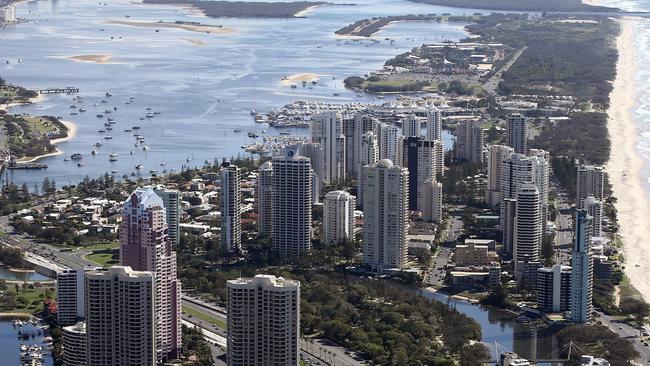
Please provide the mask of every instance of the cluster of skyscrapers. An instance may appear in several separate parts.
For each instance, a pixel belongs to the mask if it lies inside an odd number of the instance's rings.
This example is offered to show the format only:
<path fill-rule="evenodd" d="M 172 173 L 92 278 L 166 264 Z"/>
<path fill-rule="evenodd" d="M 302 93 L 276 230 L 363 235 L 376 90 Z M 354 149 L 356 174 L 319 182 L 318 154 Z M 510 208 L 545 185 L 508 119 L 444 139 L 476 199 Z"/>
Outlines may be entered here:
<path fill-rule="evenodd" d="M 66 270 L 57 275 L 58 303 L 58 322 L 64 326 L 64 366 L 91 365 L 104 366 L 131 365 L 157 365 L 177 357 L 181 346 L 181 285 L 176 274 L 176 255 L 169 237 L 167 221 L 168 213 L 165 207 L 173 208 L 174 200 L 169 200 L 167 205 L 152 188 L 139 188 L 124 202 L 120 232 L 120 265 L 106 270 L 85 271 L 81 269 Z"/>
<path fill-rule="evenodd" d="M 542 242 L 547 232 L 549 197 L 550 154 L 544 150 L 530 149 L 528 145 L 528 120 L 524 115 L 512 114 L 506 118 L 506 145 L 492 145 L 487 148 L 486 159 L 488 168 L 486 201 L 494 207 L 499 207 L 502 233 L 503 259 L 512 261 L 515 278 L 519 284 L 537 290 L 538 308 L 544 312 L 568 312 L 570 320 L 583 323 L 591 318 L 591 298 L 593 283 L 593 260 L 590 248 L 592 236 L 602 236 L 602 225 L 605 172 L 601 167 L 579 166 L 577 173 L 577 205 L 572 266 L 557 265 L 545 269 L 541 257 Z M 468 126 L 460 129 L 466 135 Z"/>
<path fill-rule="evenodd" d="M 311 250 L 311 208 L 319 199 L 322 186 L 355 179 L 357 183 L 356 197 L 343 190 L 326 193 L 323 204 L 323 239 L 328 243 L 354 239 L 355 208 L 363 208 L 364 264 L 373 271 L 403 268 L 406 262 L 407 245 L 406 238 L 411 211 L 420 211 L 423 219 L 440 223 L 442 214 L 442 186 L 436 179 L 444 173 L 444 151 L 441 136 L 441 116 L 439 110 L 433 109 L 419 117 L 412 113 L 402 121 L 402 134 L 397 126 L 380 122 L 370 114 L 362 112 L 351 115 L 330 111 L 313 116 L 309 141 L 287 147 L 270 161 L 260 167 L 256 189 L 259 233 L 272 236 L 273 252 L 289 259 Z M 426 134 L 423 134 L 422 124 L 425 119 L 427 125 Z"/>

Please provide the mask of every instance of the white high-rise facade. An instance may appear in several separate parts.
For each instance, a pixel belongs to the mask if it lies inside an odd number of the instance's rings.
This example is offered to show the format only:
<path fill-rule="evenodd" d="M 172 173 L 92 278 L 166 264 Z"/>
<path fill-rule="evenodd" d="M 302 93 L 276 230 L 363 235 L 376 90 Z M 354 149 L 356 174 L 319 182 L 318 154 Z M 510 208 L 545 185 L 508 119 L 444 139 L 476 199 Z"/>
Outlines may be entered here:
<path fill-rule="evenodd" d="M 483 161 L 483 155 L 484 135 L 481 121 L 465 120 L 459 122 L 456 129 L 456 135 L 455 152 L 456 158 L 460 161 L 467 161 L 476 164 L 481 164 Z"/>
<path fill-rule="evenodd" d="M 374 272 L 381 272 L 386 269 L 396 268 L 401 270 L 406 263 L 407 247 L 406 237 L 409 223 L 408 196 L 408 170 L 395 165 L 388 159 L 380 160 L 377 164 L 364 167 L 364 191 L 363 264 L 368 267 Z"/>
<path fill-rule="evenodd" d="M 513 259 L 515 262 L 515 273 L 521 274 L 523 270 L 521 263 L 539 261 L 542 242 L 542 222 L 539 190 L 533 182 L 520 184 L 516 196 L 516 210 L 513 252 Z"/>
<path fill-rule="evenodd" d="M 602 237 L 603 235 L 602 225 L 603 219 L 603 211 L 604 209 L 602 201 L 597 200 L 594 196 L 587 196 L 583 201 L 584 210 L 592 217 L 592 236 L 597 237 Z"/>
<path fill-rule="evenodd" d="M 434 108 L 427 110 L 427 132 L 426 136 L 429 141 L 442 141 L 442 118 L 440 110 L 434 107 Z"/>
<path fill-rule="evenodd" d="M 271 162 L 267 161 L 260 166 L 256 184 L 256 202 L 258 217 L 258 232 L 261 237 L 270 237 L 272 232 L 273 218 L 273 167 Z"/>
<path fill-rule="evenodd" d="M 596 200 L 604 201 L 604 189 L 606 172 L 604 168 L 600 166 L 587 165 L 583 165 L 577 168 L 577 193 L 576 204 L 579 209 L 584 207 L 583 202 L 586 197 L 590 196 L 594 196 Z"/>
<path fill-rule="evenodd" d="M 340 114 L 335 111 L 327 111 L 311 117 L 312 123 L 312 142 L 322 143 L 324 152 L 324 176 L 322 178 L 324 183 L 332 183 L 345 178 L 346 170 L 345 166 L 346 164 L 346 147 L 345 138 L 343 131 L 342 118 Z"/>
<path fill-rule="evenodd" d="M 528 129 L 526 117 L 518 113 L 514 113 L 507 116 L 506 121 L 506 145 L 512 147 L 517 154 L 528 154 Z"/>
<path fill-rule="evenodd" d="M 62 326 L 74 325 L 85 316 L 84 301 L 84 269 L 66 269 L 57 273 L 57 321 Z"/>
<path fill-rule="evenodd" d="M 299 256 L 309 251 L 311 246 L 312 196 L 312 172 L 310 159 L 299 155 L 297 147 L 288 147 L 272 160 L 273 170 L 273 206 L 272 249 L 275 254 L 287 258 Z"/>
<path fill-rule="evenodd" d="M 586 323 L 591 319 L 593 306 L 592 303 L 593 281 L 593 261 L 591 257 L 590 245 L 591 235 L 591 225 L 592 219 L 585 210 L 580 210 L 576 213 L 575 226 L 575 241 L 572 259 L 571 295 L 570 308 L 570 321 L 577 323 Z"/>
<path fill-rule="evenodd" d="M 522 183 L 531 182 L 535 181 L 533 162 L 530 158 L 522 154 L 518 154 L 512 154 L 502 161 L 500 176 L 501 180 L 500 186 L 501 190 L 500 195 L 501 201 L 508 199 L 516 199 L 516 195 L 519 187 Z M 501 205 L 501 225 L 504 226 L 504 205 Z"/>
<path fill-rule="evenodd" d="M 542 216 L 543 233 L 546 233 L 548 217 L 549 195 L 549 180 L 551 169 L 550 153 L 544 150 L 538 149 L 530 149 L 529 155 L 533 163 L 533 169 L 534 181 L 540 193 L 540 201 Z"/>
<path fill-rule="evenodd" d="M 87 341 L 86 366 L 153 366 L 162 363 L 157 359 L 155 319 L 158 315 L 154 310 L 155 275 L 150 272 L 133 271 L 130 267 L 116 266 L 105 272 L 86 272 L 85 283 L 86 337 Z"/>
<path fill-rule="evenodd" d="M 85 321 L 76 323 L 77 324 L 62 327 L 63 366 L 86 366 L 87 354 L 86 327 Z M 81 298 L 85 297 L 82 293 Z"/>
<path fill-rule="evenodd" d="M 397 164 L 401 161 L 400 156 L 400 131 L 398 127 L 392 125 L 384 124 L 379 125 L 379 145 L 380 159 L 387 159 L 396 164 Z"/>
<path fill-rule="evenodd" d="M 501 173 L 503 161 L 507 159 L 510 155 L 514 153 L 514 149 L 504 145 L 490 145 L 487 162 L 488 167 L 487 198 L 487 202 L 493 207 L 498 206 L 501 202 Z"/>
<path fill-rule="evenodd" d="M 324 239 L 325 243 L 340 242 L 347 240 L 354 240 L 354 235 L 355 219 L 354 214 L 356 206 L 356 198 L 345 191 L 332 191 L 325 194 L 323 213 L 323 223 Z"/>
<path fill-rule="evenodd" d="M 367 164 L 362 164 L 362 158 L 363 142 L 365 138 L 365 133 L 372 132 L 376 139 L 378 121 L 369 114 L 362 112 L 357 112 L 354 116 L 353 121 L 354 136 L 352 137 L 353 143 L 349 144 L 350 148 L 346 154 L 346 165 L 352 166 L 352 168 L 348 170 L 352 177 L 356 177 L 358 180 L 361 173 L 362 167 Z M 377 155 L 378 153 L 378 142 L 374 142 L 377 147 Z"/>
<path fill-rule="evenodd" d="M 168 189 L 163 185 L 159 185 L 154 188 L 155 193 L 162 198 L 166 214 L 166 220 L 168 228 L 168 237 L 173 246 L 177 246 L 180 241 L 180 218 L 182 212 L 180 206 L 180 192 L 176 189 Z"/>
<path fill-rule="evenodd" d="M 242 248 L 241 243 L 241 194 L 240 190 L 241 180 L 241 171 L 239 167 L 227 161 L 222 164 L 220 173 L 221 183 L 221 241 L 225 248 L 230 252 L 240 252 Z"/>
<path fill-rule="evenodd" d="M 273 365 L 288 365 L 295 366 L 299 364 L 300 300 L 300 282 L 270 275 L 257 275 L 252 278 L 241 278 L 227 281 L 228 298 L 227 303 L 228 316 L 227 321 L 227 365 L 232 366 Z"/>
<path fill-rule="evenodd" d="M 442 222 L 443 193 L 442 188 L 442 183 L 438 182 L 433 178 L 432 178 L 424 184 L 423 199 L 422 220 L 437 223 Z"/>
<path fill-rule="evenodd" d="M 363 135 L 360 153 L 357 183 L 357 205 L 363 205 L 363 181 L 364 177 L 363 172 L 363 166 L 375 164 L 379 159 L 379 147 L 376 135 L 371 130 Z"/>
<path fill-rule="evenodd" d="M 421 134 L 421 122 L 414 113 L 412 113 L 403 120 L 402 125 L 403 135 L 406 137 L 419 137 Z"/>

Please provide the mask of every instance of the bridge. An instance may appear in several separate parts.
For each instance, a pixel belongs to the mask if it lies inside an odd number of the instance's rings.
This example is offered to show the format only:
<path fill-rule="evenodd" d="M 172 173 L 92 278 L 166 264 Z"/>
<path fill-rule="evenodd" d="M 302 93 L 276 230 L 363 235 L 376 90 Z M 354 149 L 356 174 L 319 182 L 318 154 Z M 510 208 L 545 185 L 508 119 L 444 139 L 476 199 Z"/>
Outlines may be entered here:
<path fill-rule="evenodd" d="M 70 94 L 79 93 L 80 89 L 76 87 L 65 87 L 63 88 L 54 88 L 42 89 L 38 90 L 39 94 Z"/>
<path fill-rule="evenodd" d="M 558 349 L 558 353 L 564 350 L 568 350 L 566 358 L 544 358 L 544 357 L 532 359 L 528 359 L 526 360 L 536 364 L 546 364 L 563 365 L 569 362 L 571 358 L 572 353 L 578 350 L 585 354 L 587 353 L 579 347 L 572 341 L 567 344 L 562 346 Z M 496 342 L 494 342 L 494 350 L 493 359 L 487 362 L 500 365 L 502 360 L 502 355 L 507 354 L 513 354 L 521 358 L 521 357 L 515 354 L 507 349 Z M 489 347 L 491 345 L 481 342 Z"/>

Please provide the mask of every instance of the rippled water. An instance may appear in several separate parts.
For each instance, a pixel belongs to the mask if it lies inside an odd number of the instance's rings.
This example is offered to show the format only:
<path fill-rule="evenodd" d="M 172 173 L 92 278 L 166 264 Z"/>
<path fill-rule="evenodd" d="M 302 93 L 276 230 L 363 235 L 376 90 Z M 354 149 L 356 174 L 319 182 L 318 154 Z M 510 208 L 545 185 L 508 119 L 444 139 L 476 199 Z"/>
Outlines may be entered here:
<path fill-rule="evenodd" d="M 86 102 L 82 106 L 89 111 L 78 116 L 69 116 L 72 96 L 48 96 L 42 103 L 14 108 L 12 112 L 59 116 L 77 123 L 77 138 L 59 145 L 65 155 L 42 159 L 50 168 L 42 171 L 13 171 L 8 174 L 17 183 L 27 182 L 31 188 L 47 175 L 60 185 L 77 182 L 87 175 L 95 177 L 114 169 L 119 171 L 118 176 L 131 173 L 136 165 L 143 164 L 143 174 L 152 169 L 162 170 L 161 161 L 178 170 L 190 158 L 192 166 L 202 165 L 204 160 L 247 154 L 239 147 L 252 141 L 245 132 L 268 129 L 267 134 L 278 135 L 279 131 L 253 122 L 249 110 L 263 111 L 300 99 L 320 100 L 343 103 L 376 101 L 372 96 L 358 97 L 343 88 L 342 81 L 346 76 L 363 74 L 381 67 L 386 59 L 426 42 L 461 39 L 465 36 L 462 23 L 396 23 L 380 33 L 382 43 L 373 45 L 368 41 L 346 43 L 333 35 L 335 30 L 354 21 L 371 16 L 417 13 L 473 13 L 466 9 L 450 9 L 395 0 L 362 1 L 356 6 L 325 6 L 312 11 L 305 19 L 210 19 L 179 7 L 138 4 L 127 0 L 110 1 L 104 6 L 92 1 L 43 0 L 18 4 L 17 14 L 33 21 L 0 31 L 0 74 L 10 82 L 32 88 L 78 86 Z M 210 24 L 220 24 L 235 29 L 235 33 L 222 35 L 161 28 L 157 34 L 153 28 L 108 24 L 106 20 L 123 19 L 128 15 L 133 20 L 158 21 L 190 20 Z M 280 82 L 283 77 L 302 72 L 322 75 L 319 84 L 312 90 L 305 88 L 291 89 Z M 94 116 L 115 106 L 118 110 L 111 115 L 117 122 L 112 133 L 113 140 L 105 140 L 98 132 L 105 121 Z M 146 151 L 134 146 L 134 136 L 122 130 L 138 124 L 150 150 Z M 76 55 L 108 55 L 112 58 L 105 64 L 72 61 L 65 58 Z M 73 162 L 64 162 L 62 158 L 73 153 L 85 154 L 85 166 L 80 168 Z M 162 114 L 140 122 L 148 106 Z M 89 155 L 97 141 L 103 144 L 95 158 Z M 113 94 L 106 104 L 92 105 L 103 99 L 107 90 Z M 108 155 L 114 152 L 121 155 L 116 163 L 108 163 Z M 135 104 L 124 104 L 129 96 L 135 97 Z M 384 41 L 383 37 L 395 38 L 395 45 Z M 305 129 L 291 131 L 300 135 L 307 133 Z M 242 133 L 232 131 L 241 127 Z"/>

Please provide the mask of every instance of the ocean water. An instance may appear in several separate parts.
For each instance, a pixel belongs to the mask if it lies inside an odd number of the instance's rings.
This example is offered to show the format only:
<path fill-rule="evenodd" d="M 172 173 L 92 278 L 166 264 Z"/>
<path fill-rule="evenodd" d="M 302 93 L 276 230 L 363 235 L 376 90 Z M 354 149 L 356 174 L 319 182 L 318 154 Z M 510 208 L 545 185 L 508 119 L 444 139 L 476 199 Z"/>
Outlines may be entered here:
<path fill-rule="evenodd" d="M 64 155 L 41 159 L 50 166 L 47 170 L 11 171 L 7 177 L 19 184 L 26 182 L 30 188 L 41 182 L 46 175 L 61 185 L 78 182 L 86 176 L 95 177 L 117 169 L 116 177 L 132 173 L 139 164 L 143 165 L 142 175 L 146 177 L 152 169 L 162 171 L 161 162 L 167 163 L 166 169 L 180 170 L 183 165 L 202 166 L 204 161 L 246 154 L 240 146 L 253 142 L 245 133 L 267 131 L 267 135 L 278 135 L 281 131 L 253 122 L 250 110 L 265 111 L 298 100 L 319 100 L 338 103 L 363 102 L 382 102 L 371 95 L 359 97 L 343 88 L 343 78 L 352 75 L 362 75 L 381 67 L 386 60 L 425 42 L 458 40 L 466 36 L 463 23 L 395 23 L 381 32 L 379 45 L 366 40 L 346 42 L 335 37 L 334 31 L 359 19 L 390 14 L 435 13 L 472 14 L 473 10 L 438 7 L 397 0 L 358 1 L 356 5 L 331 5 L 314 9 L 306 18 L 288 19 L 211 19 L 179 7 L 141 4 L 127 0 L 116 0 L 104 3 L 70 0 L 37 0 L 17 4 L 17 15 L 31 21 L 0 30 L 0 75 L 10 82 L 32 88 L 75 86 L 80 88 L 87 112 L 71 117 L 72 96 L 52 95 L 37 104 L 14 108 L 11 112 L 58 116 L 77 124 L 77 137 L 58 145 Z M 127 15 L 131 20 L 154 21 L 195 21 L 234 28 L 233 34 L 210 34 L 163 28 L 159 29 L 111 24 L 106 21 L 124 19 Z M 317 87 L 292 89 L 281 83 L 281 78 L 298 73 L 314 73 L 321 76 Z M 115 109 L 111 116 L 117 122 L 108 141 L 99 133 L 107 119 L 97 119 L 96 114 Z M 74 62 L 66 57 L 80 55 L 106 55 L 111 57 L 107 63 Z M 86 166 L 62 160 L 74 153 L 83 153 Z M 149 151 L 135 146 L 134 132 L 144 135 Z M 147 107 L 162 114 L 150 119 L 140 120 L 147 112 Z M 90 154 L 96 141 L 103 144 L 95 157 Z M 108 156 L 112 152 L 120 155 L 118 162 L 109 163 Z M 306 135 L 307 129 L 293 129 L 291 134 Z M 135 125 L 141 126 L 140 131 L 123 132 Z M 385 36 L 395 39 L 394 44 L 384 41 Z M 124 104 L 131 96 L 135 98 L 133 104 Z M 104 98 L 106 92 L 113 93 L 111 98 Z"/>

